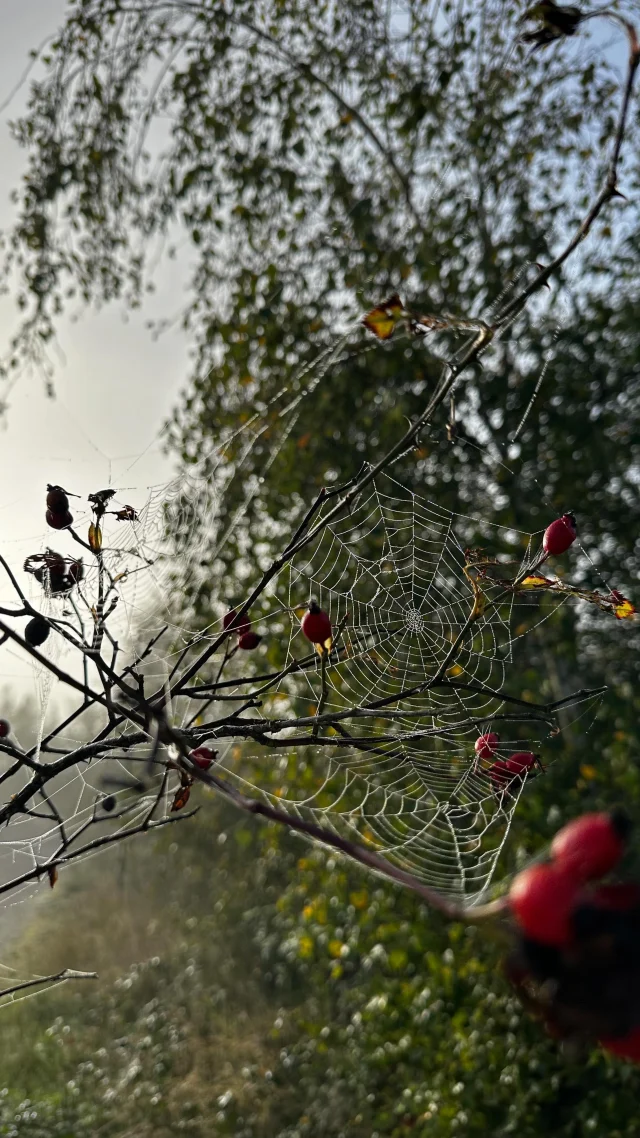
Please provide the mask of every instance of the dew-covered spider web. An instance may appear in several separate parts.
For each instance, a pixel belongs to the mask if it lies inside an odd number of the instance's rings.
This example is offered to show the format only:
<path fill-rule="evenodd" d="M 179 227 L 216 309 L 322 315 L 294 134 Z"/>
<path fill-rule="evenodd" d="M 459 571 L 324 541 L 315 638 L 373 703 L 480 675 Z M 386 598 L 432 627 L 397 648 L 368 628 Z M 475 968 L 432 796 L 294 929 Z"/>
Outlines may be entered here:
<path fill-rule="evenodd" d="M 349 509 L 323 525 L 334 500 L 319 510 L 312 523 L 318 533 L 275 577 L 248 618 L 263 640 L 255 653 L 237 652 L 224 670 L 224 701 L 171 696 L 168 706 L 174 726 L 199 730 L 218 752 L 217 773 L 232 786 L 277 805 L 280 810 L 361 843 L 445 893 L 473 903 L 492 882 L 520 795 L 538 768 L 523 776 L 496 777 L 495 766 L 515 752 L 534 752 L 546 767 L 556 754 L 558 732 L 571 723 L 588 730 L 598 698 L 552 691 L 522 693 L 519 672 L 537 628 L 571 597 L 521 592 L 511 584 L 536 562 L 541 536 L 504 529 L 484 518 L 455 513 L 383 475 L 368 484 Z M 296 425 L 302 399 L 324 378 L 343 341 L 293 390 L 288 388 L 236 431 L 218 440 L 205 460 L 165 484 L 115 490 L 100 521 L 102 567 L 87 545 L 89 527 L 97 518 L 86 495 L 99 488 L 70 485 L 75 530 L 84 548 L 68 533 L 47 529 L 14 548 L 11 567 L 31 603 L 56 625 L 41 651 L 44 657 L 79 680 L 93 668 L 88 650 L 95 646 L 96 614 L 110 612 L 101 644 L 103 659 L 148 694 L 174 686 L 191 659 L 218 636 L 230 599 L 226 580 L 206 581 L 211 555 L 242 529 L 247 509 Z M 107 730 L 103 708 L 84 708 L 80 693 L 62 703 L 63 686 L 42 664 L 33 665 L 40 716 L 35 740 L 16 740 L 29 756 L 44 763 L 79 755 L 0 830 L 0 903 L 20 906 L 43 883 L 63 841 L 87 858 L 101 852 L 100 835 L 122 833 L 143 822 L 152 809 L 155 821 L 170 818 L 177 785 L 162 748 L 149 770 L 149 738 L 130 742 L 131 725 L 117 720 Z M 77 586 L 57 592 L 47 562 L 41 579 L 24 572 L 25 559 L 46 556 L 51 549 L 70 563 L 81 556 L 85 572 Z M 323 659 L 300 632 L 300 619 L 312 594 L 331 618 L 334 641 Z M 197 622 L 185 598 L 208 583 L 212 618 L 193 638 Z M 4 758 L 5 802 L 27 785 L 32 770 Z M 245 702 L 251 703 L 243 718 L 259 726 L 251 733 L 214 726 Z M 494 755 L 478 759 L 473 742 L 488 730 L 500 735 Z M 209 683 L 222 663 L 221 648 L 198 679 Z M 260 466 L 253 459 L 267 431 L 271 440 Z M 106 794 L 117 802 L 113 816 L 102 809 Z M 82 749 L 91 738 L 100 741 L 90 753 Z M 34 518 L 42 517 L 42 503 L 34 503 Z"/>
<path fill-rule="evenodd" d="M 540 705 L 554 703 L 553 694 L 523 701 L 511 677 L 527 637 L 558 608 L 513 590 L 508 584 L 534 562 L 540 539 L 449 511 L 405 489 L 388 477 L 378 477 L 348 514 L 330 523 L 279 577 L 269 635 L 288 639 L 284 667 L 300 666 L 278 683 L 261 710 L 265 719 L 322 715 L 317 739 L 304 748 L 283 746 L 261 755 L 251 771 L 251 784 L 281 808 L 369 844 L 371 848 L 445 893 L 474 901 L 488 888 L 526 779 L 502 775 L 498 765 L 515 752 L 537 752 L 545 766 L 553 757 L 555 736 L 569 722 L 591 722 L 598 699 L 580 694 L 563 702 L 561 716 Z M 299 622 L 308 596 L 315 596 L 330 617 L 334 631 L 332 651 L 324 665 L 302 635 Z M 468 546 L 480 539 L 498 563 L 479 569 L 485 612 L 470 624 L 475 598 L 469 565 L 483 553 Z M 492 757 L 477 758 L 474 741 L 489 730 L 500 735 Z M 237 748 L 230 749 L 228 767 L 233 778 L 246 787 L 246 773 L 236 773 Z"/>

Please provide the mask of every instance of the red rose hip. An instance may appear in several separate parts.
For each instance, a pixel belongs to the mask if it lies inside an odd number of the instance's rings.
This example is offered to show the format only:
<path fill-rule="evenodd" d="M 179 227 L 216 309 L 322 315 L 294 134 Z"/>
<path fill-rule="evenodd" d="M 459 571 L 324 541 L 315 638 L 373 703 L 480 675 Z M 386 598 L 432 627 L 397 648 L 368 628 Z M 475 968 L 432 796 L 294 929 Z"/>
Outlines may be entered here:
<path fill-rule="evenodd" d="M 577 535 L 575 518 L 572 514 L 568 513 L 550 524 L 545 531 L 543 538 L 543 548 L 546 555 L 559 555 L 565 553 L 575 540 Z"/>
<path fill-rule="evenodd" d="M 232 628 L 237 631 L 238 635 L 241 636 L 250 630 L 250 622 L 247 612 L 239 617 L 235 609 L 232 609 L 226 613 L 223 619 L 223 629 Z"/>
<path fill-rule="evenodd" d="M 494 791 L 498 792 L 505 788 L 514 776 L 504 760 L 499 759 L 492 764 L 488 771 L 488 775 Z"/>
<path fill-rule="evenodd" d="M 189 756 L 200 769 L 207 770 L 212 764 L 217 757 L 217 752 L 205 746 L 200 746 L 191 751 Z"/>
<path fill-rule="evenodd" d="M 585 882 L 602 877 L 613 869 L 622 857 L 631 825 L 623 811 L 615 811 L 586 814 L 572 821 L 557 833 L 551 845 L 551 854 L 578 881 Z"/>
<path fill-rule="evenodd" d="M 313 645 L 324 645 L 332 636 L 332 626 L 328 614 L 321 609 L 316 598 L 311 598 L 308 609 L 301 622 L 301 628 L 304 635 Z"/>
<path fill-rule="evenodd" d="M 481 759 L 490 759 L 496 752 L 499 741 L 499 736 L 495 733 L 489 732 L 480 736 L 475 742 L 474 749 L 477 756 Z"/>
<path fill-rule="evenodd" d="M 73 524 L 73 517 L 69 511 L 59 513 L 48 509 L 46 512 L 46 520 L 48 525 L 52 528 L 59 530 L 67 528 Z"/>
<path fill-rule="evenodd" d="M 253 631 L 247 631 L 238 637 L 238 648 L 242 650 L 251 650 L 256 648 L 260 643 L 263 637 Z"/>
<path fill-rule="evenodd" d="M 539 759 L 537 755 L 531 752 L 515 752 L 506 761 L 505 765 L 513 776 L 526 775 L 539 765 Z"/>
<path fill-rule="evenodd" d="M 512 884 L 509 894 L 510 907 L 523 932 L 533 940 L 543 944 L 561 947 L 570 943 L 572 936 L 571 915 L 580 889 L 572 875 L 559 866 L 551 863 L 533 864 L 516 876 Z"/>
<path fill-rule="evenodd" d="M 46 504 L 48 510 L 54 513 L 61 514 L 68 512 L 69 508 L 69 500 L 66 492 L 62 487 L 55 485 L 47 485 L 47 491 Z"/>

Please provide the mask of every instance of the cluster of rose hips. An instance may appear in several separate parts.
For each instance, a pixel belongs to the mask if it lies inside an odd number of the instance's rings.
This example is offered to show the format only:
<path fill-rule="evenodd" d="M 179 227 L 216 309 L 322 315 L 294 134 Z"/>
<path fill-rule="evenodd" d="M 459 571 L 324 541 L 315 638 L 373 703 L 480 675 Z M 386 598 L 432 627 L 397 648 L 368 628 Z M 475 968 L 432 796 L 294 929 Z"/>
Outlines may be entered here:
<path fill-rule="evenodd" d="M 306 638 L 314 645 L 325 647 L 332 637 L 332 625 L 328 614 L 321 609 L 316 599 L 312 597 L 309 602 L 307 611 L 301 621 L 301 629 Z M 237 635 L 237 647 L 242 650 L 250 650 L 256 648 L 262 640 L 261 636 L 251 629 L 251 625 L 247 612 L 239 616 L 235 609 L 231 609 L 223 618 L 223 629 L 233 629 Z"/>
<path fill-rule="evenodd" d="M 512 753 L 507 759 L 495 758 L 500 738 L 496 733 L 486 732 L 477 739 L 475 744 L 476 764 L 483 760 L 493 760 L 487 771 L 494 793 L 500 795 L 514 779 L 521 780 L 532 774 L 536 768 L 543 770 L 539 756 L 531 752 L 525 751 Z M 570 513 L 566 513 L 551 523 L 546 529 L 543 536 L 543 555 L 536 564 L 541 565 L 550 556 L 560 555 L 567 551 L 576 539 L 577 534 L 575 517 Z"/>
<path fill-rule="evenodd" d="M 241 650 L 253 650 L 260 644 L 262 637 L 251 629 L 251 625 L 247 614 L 238 615 L 235 609 L 231 609 L 223 618 L 223 626 L 225 630 L 230 628 L 237 632 L 237 648 Z"/>
<path fill-rule="evenodd" d="M 496 759 L 492 762 L 487 771 L 493 792 L 497 795 L 501 794 L 514 779 L 521 780 L 525 779 L 532 774 L 536 768 L 543 771 L 539 756 L 531 752 L 524 751 L 512 753 L 507 759 Z M 493 759 L 496 754 L 500 740 L 498 735 L 493 732 L 486 732 L 477 739 L 474 746 L 476 757 L 476 765 L 479 761 Z"/>
<path fill-rule="evenodd" d="M 48 485 L 46 503 L 47 507 L 46 514 L 46 520 L 48 525 L 52 528 L 59 530 L 65 529 L 72 525 L 73 521 L 73 517 L 69 510 L 69 500 L 68 493 L 61 487 L 57 485 Z"/>
<path fill-rule="evenodd" d="M 548 861 L 533 864 L 515 877 L 507 901 L 518 932 L 517 944 L 507 964 L 507 973 L 525 1004 L 541 1016 L 553 1036 L 590 1043 L 595 1040 L 617 1055 L 640 1063 L 640 882 L 607 879 L 624 855 L 631 825 L 624 812 L 586 814 L 567 825 L 554 837 Z"/>

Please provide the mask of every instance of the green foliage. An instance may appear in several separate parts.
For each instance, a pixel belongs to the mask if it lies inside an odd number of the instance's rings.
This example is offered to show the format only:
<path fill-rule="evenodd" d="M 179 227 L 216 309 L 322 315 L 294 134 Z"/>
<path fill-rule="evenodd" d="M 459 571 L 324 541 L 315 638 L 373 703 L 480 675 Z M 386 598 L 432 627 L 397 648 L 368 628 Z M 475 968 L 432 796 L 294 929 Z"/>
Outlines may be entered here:
<path fill-rule="evenodd" d="M 218 805 L 155 846 L 142 843 L 124 870 L 107 859 L 91 863 L 77 876 L 65 875 L 18 953 L 34 967 L 98 964 L 103 978 L 96 986 L 64 987 L 4 1010 L 0 1054 L 5 1090 L 0 1092 L 0 1134 L 52 1138 L 98 1133 L 107 1138 L 230 1135 L 240 1138 L 321 1138 L 463 1134 L 473 1136 L 516 1134 L 632 1138 L 640 1073 L 598 1054 L 578 1061 L 565 1058 L 524 1013 L 499 974 L 499 950 L 470 928 L 448 927 L 410 896 L 265 826 L 258 829 Z M 140 962 L 123 967 L 127 954 Z"/>

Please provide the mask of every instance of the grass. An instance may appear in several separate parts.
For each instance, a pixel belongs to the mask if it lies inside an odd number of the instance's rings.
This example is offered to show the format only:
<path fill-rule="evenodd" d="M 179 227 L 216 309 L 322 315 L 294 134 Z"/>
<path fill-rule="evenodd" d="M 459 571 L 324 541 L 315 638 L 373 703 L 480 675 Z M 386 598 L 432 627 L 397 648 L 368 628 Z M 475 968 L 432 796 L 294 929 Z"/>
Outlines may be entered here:
<path fill-rule="evenodd" d="M 218 807 L 208 811 L 206 821 L 191 822 L 187 841 L 138 841 L 62 875 L 55 889 L 35 907 L 34 920 L 12 952 L 20 973 L 50 974 L 66 967 L 99 971 L 99 981 L 64 985 L 3 1009 L 0 1039 L 0 1134 L 40 1138 L 68 1138 L 83 1135 L 156 1138 L 182 1133 L 199 1136 L 225 1132 L 225 1104 L 239 1102 L 250 1084 L 254 1127 L 260 1128 L 260 1095 L 252 1083 L 267 1083 L 279 1046 L 270 1036 L 279 1005 L 277 992 L 269 993 L 260 972 L 259 958 L 246 929 L 247 906 L 260 901 L 265 877 L 247 843 L 246 833 Z"/>

